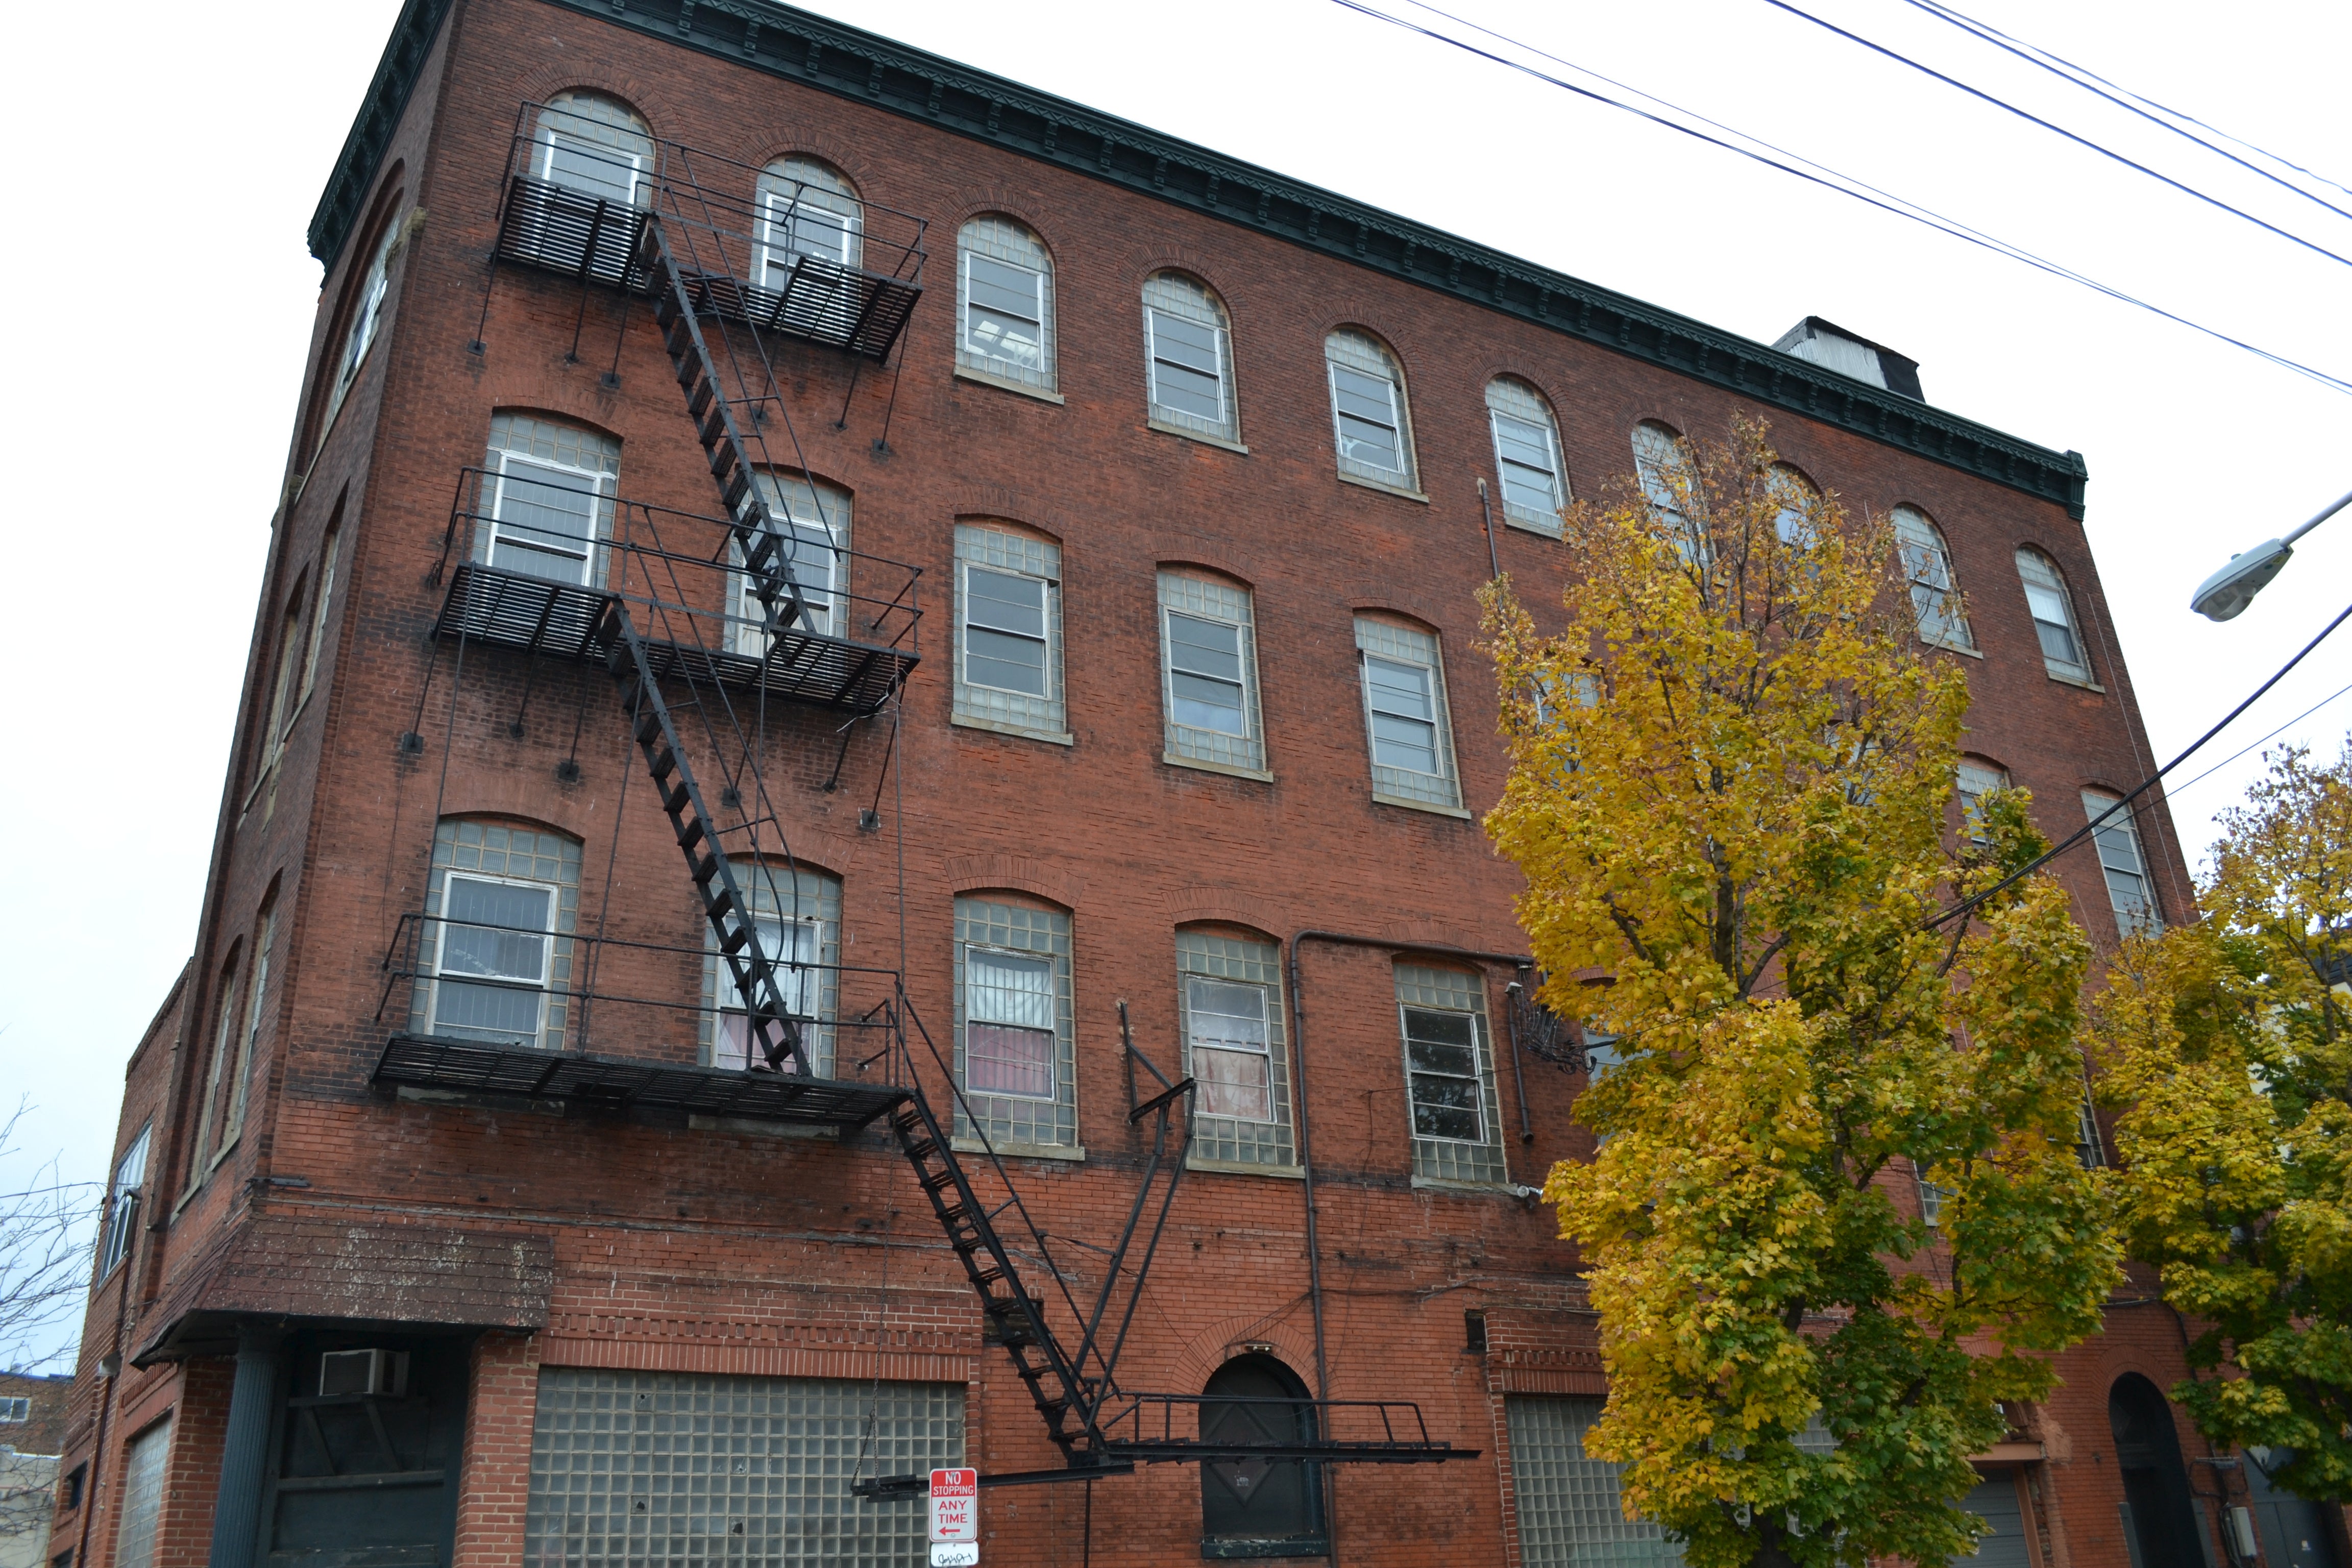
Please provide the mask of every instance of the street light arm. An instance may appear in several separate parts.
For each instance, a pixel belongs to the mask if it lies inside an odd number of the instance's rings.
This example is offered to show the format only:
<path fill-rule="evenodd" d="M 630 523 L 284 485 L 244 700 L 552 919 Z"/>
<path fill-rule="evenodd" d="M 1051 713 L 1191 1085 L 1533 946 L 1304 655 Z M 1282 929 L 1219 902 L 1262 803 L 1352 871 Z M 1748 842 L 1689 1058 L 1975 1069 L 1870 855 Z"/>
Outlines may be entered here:
<path fill-rule="evenodd" d="M 2348 505 L 2352 505 L 2352 492 L 2347 492 L 2283 539 L 2281 542 L 2289 546 Z"/>

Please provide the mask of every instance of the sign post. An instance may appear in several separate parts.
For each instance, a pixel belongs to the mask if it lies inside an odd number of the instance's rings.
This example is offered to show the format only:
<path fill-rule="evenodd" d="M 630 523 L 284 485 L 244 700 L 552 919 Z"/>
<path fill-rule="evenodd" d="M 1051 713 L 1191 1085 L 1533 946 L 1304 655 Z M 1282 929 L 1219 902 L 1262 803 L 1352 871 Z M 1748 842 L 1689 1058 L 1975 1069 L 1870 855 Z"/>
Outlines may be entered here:
<path fill-rule="evenodd" d="M 929 1537 L 930 1568 L 976 1568 L 979 1563 L 978 1476 L 974 1468 L 935 1468 L 930 1471 L 929 1493 Z"/>

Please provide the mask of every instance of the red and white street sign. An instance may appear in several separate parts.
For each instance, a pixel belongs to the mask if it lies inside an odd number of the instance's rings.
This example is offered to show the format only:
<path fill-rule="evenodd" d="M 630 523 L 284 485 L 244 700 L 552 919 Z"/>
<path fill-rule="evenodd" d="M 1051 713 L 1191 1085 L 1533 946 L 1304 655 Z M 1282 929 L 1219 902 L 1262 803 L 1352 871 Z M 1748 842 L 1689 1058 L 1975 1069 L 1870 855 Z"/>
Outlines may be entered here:
<path fill-rule="evenodd" d="M 930 1471 L 929 1496 L 929 1540 L 933 1542 L 977 1542 L 979 1539 L 977 1470 L 972 1468 L 935 1468 Z"/>

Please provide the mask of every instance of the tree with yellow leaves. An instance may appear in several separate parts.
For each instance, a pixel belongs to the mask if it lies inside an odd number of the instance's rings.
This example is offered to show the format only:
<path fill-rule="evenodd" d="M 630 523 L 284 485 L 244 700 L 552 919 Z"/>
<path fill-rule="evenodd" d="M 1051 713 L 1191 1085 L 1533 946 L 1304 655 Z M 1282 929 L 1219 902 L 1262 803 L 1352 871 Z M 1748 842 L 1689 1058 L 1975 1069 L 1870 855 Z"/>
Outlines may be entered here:
<path fill-rule="evenodd" d="M 1616 1063 L 1589 1084 L 1577 1112 L 1601 1137 L 1594 1158 L 1557 1164 L 1545 1190 L 1585 1267 L 1611 1391 L 1586 1447 L 1620 1464 L 1624 1505 L 1680 1538 L 1695 1568 L 1853 1564 L 1882 1556 L 1936 1565 L 1971 1550 L 1980 1525 L 1956 1505 L 1977 1481 L 1968 1459 L 2004 1437 L 2000 1401 L 2041 1397 L 2053 1381 L 2048 1354 L 2091 1333 L 2118 1267 L 2097 1187 L 2078 1160 L 2080 990 L 2088 948 L 2053 883 L 2030 878 L 1941 929 L 1929 922 L 2045 848 L 2015 791 L 1985 797 L 1954 850 L 1947 835 L 1967 692 L 1963 675 L 1918 653 L 1889 524 L 1853 517 L 1774 459 L 1762 424 L 1736 420 L 1726 445 L 1658 444 L 1610 504 L 1569 510 L 1565 629 L 1546 637 L 1505 581 L 1491 592 L 1486 627 L 1503 696 L 1512 773 L 1486 829 L 1528 879 L 1519 911 L 1556 1014 L 1591 1018 L 1619 1037 Z M 1894 1196 L 1917 1177 L 1942 1194 L 1936 1226 Z M 1588 990 L 1570 977 L 1597 970 L 1613 983 Z"/>
<path fill-rule="evenodd" d="M 2201 889 L 2202 922 L 2129 940 L 2095 1007 L 2095 1030 L 2107 1067 L 2101 1087 L 2119 1106 L 2117 1199 L 2130 1252 L 2161 1268 L 2164 1297 L 2200 1330 L 2190 1348 L 2191 1380 L 2172 1391 L 2214 1442 L 2255 1449 L 2283 1488 L 2307 1498 L 2352 1503 L 2352 748 L 2332 766 L 2314 767 L 2305 749 L 2282 750 L 2245 805 L 2222 814 L 2223 835 Z"/>

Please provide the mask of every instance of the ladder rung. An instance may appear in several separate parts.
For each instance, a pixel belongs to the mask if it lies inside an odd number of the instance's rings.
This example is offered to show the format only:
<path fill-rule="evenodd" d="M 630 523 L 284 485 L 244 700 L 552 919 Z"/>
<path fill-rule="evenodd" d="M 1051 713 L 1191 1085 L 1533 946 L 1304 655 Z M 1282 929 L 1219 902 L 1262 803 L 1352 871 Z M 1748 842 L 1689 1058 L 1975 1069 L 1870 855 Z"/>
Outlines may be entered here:
<path fill-rule="evenodd" d="M 659 751 L 649 753 L 648 763 L 651 772 L 657 784 L 666 782 L 677 766 L 677 757 L 674 751 L 665 745 Z"/>
<path fill-rule="evenodd" d="M 691 876 L 698 886 L 707 886 L 718 876 L 723 862 L 715 854 L 697 857 Z"/>
<path fill-rule="evenodd" d="M 700 441 L 706 447 L 712 445 L 730 434 L 724 402 L 715 402 L 700 425 Z"/>
<path fill-rule="evenodd" d="M 664 796 L 664 807 L 666 814 L 677 818 L 692 804 L 692 797 L 685 784 L 681 782 Z"/>
<path fill-rule="evenodd" d="M 688 389 L 688 408 L 691 417 L 700 420 L 715 394 L 714 385 L 708 377 L 698 377 Z"/>

